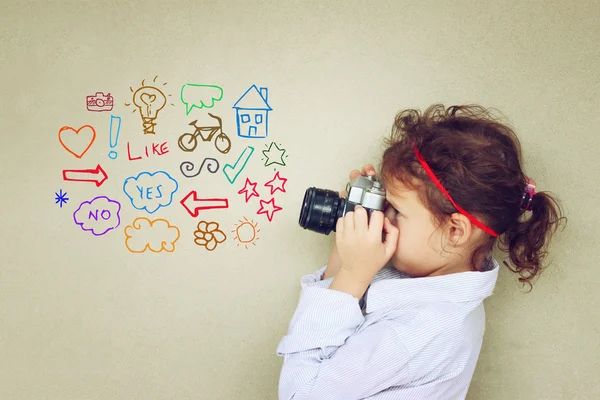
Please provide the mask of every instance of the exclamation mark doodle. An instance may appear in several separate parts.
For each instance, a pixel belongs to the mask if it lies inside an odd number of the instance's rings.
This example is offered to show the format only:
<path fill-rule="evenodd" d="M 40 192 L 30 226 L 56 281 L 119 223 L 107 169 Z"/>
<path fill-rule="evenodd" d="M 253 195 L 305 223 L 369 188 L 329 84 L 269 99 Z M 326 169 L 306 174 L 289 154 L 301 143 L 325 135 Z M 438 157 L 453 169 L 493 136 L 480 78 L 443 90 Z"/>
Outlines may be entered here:
<path fill-rule="evenodd" d="M 111 115 L 110 124 L 110 133 L 109 144 L 111 149 L 108 155 L 113 160 L 117 158 L 118 154 L 116 151 L 112 150 L 117 146 L 120 129 L 121 121 L 121 117 L 117 116 Z"/>

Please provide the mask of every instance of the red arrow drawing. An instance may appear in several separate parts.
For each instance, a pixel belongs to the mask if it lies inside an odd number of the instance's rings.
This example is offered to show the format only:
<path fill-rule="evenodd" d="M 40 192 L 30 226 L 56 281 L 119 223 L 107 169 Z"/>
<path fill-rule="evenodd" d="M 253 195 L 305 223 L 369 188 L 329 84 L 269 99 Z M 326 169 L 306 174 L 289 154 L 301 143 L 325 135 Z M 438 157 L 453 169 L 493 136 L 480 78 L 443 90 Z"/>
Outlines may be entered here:
<path fill-rule="evenodd" d="M 200 210 L 205 210 L 219 208 L 228 208 L 228 198 L 198 198 L 197 192 L 195 190 L 191 190 L 180 202 L 181 204 L 192 217 L 197 217 Z"/>
<path fill-rule="evenodd" d="M 98 163 L 96 169 L 72 170 L 63 170 L 63 179 L 66 181 L 91 182 L 95 183 L 98 188 L 108 179 L 108 175 L 106 173 Z"/>

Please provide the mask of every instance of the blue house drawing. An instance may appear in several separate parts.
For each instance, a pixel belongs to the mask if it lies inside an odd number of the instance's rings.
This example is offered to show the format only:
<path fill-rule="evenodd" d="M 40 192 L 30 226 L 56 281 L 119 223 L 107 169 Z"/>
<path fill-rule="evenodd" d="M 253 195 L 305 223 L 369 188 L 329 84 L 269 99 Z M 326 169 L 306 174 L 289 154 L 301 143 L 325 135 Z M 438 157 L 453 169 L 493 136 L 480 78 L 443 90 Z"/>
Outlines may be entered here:
<path fill-rule="evenodd" d="M 268 88 L 262 88 L 258 89 L 256 85 L 252 85 L 237 101 L 233 106 L 236 111 L 236 119 L 238 136 L 248 138 L 266 138 L 268 135 L 268 113 L 273 110 L 268 103 Z"/>

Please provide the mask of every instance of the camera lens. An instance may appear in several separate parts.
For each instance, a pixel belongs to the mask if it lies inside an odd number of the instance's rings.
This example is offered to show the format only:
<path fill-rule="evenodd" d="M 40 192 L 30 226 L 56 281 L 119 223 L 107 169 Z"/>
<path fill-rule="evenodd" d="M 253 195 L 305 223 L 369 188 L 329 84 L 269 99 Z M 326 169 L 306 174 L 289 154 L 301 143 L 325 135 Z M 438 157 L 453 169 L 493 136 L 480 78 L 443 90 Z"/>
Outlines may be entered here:
<path fill-rule="evenodd" d="M 346 204 L 346 199 L 340 198 L 338 192 L 312 187 L 306 190 L 304 197 L 299 219 L 299 223 L 302 228 L 310 230 L 327 235 L 332 231 L 335 231 L 335 226 L 339 217 L 343 216 L 343 214 Z"/>

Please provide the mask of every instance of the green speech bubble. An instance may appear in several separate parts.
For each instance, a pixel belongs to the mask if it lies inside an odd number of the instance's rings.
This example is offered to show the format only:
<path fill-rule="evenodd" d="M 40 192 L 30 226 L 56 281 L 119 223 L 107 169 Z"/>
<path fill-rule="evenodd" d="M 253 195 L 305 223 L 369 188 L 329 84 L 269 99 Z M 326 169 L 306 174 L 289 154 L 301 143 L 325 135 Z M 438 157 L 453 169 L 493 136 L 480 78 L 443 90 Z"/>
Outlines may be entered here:
<path fill-rule="evenodd" d="M 223 96 L 223 90 L 221 87 L 213 85 L 189 84 L 184 84 L 181 89 L 180 96 L 182 102 L 186 107 L 186 115 L 188 115 L 194 107 L 199 109 L 206 108 L 212 108 L 216 102 L 221 100 Z"/>

